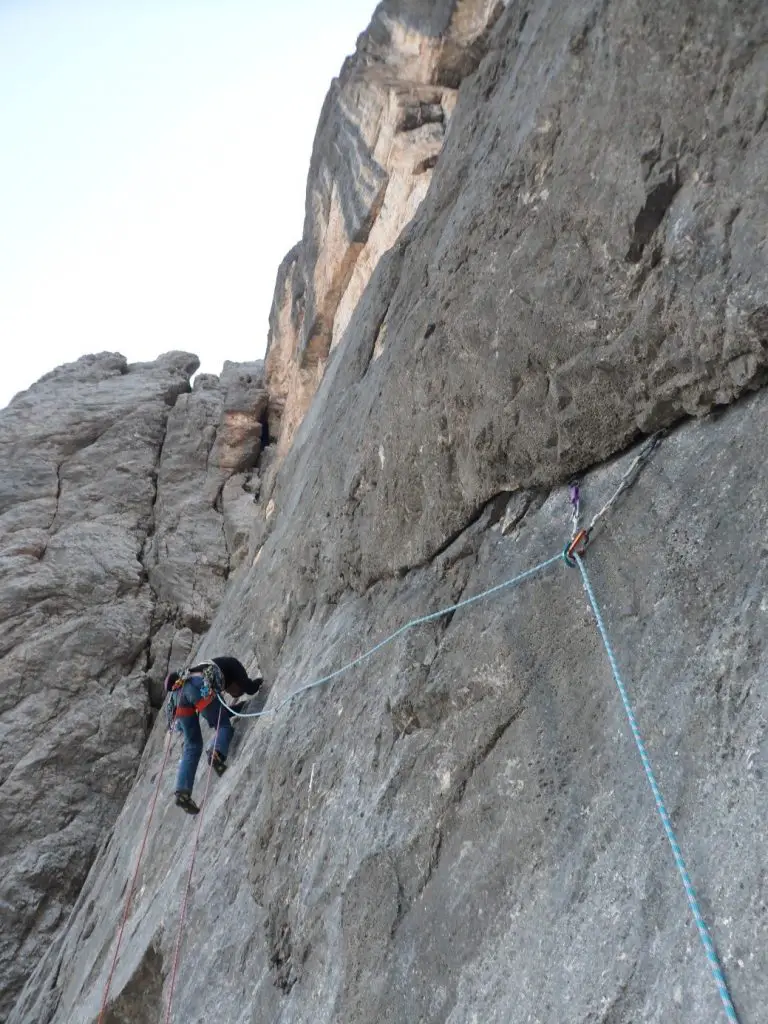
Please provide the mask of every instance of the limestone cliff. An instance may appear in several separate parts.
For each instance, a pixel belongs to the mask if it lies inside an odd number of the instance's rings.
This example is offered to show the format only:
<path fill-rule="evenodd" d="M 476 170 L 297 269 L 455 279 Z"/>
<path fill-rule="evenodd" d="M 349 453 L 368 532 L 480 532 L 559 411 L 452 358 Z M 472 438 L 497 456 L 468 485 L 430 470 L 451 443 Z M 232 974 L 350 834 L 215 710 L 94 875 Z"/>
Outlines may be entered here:
<path fill-rule="evenodd" d="M 323 325 L 326 370 L 283 459 L 263 476 L 248 541 L 198 653 L 231 652 L 260 665 L 270 684 L 267 710 L 298 687 L 350 661 L 412 618 L 478 593 L 560 552 L 570 532 L 567 479 L 580 475 L 589 516 L 614 489 L 643 434 L 667 427 L 665 442 L 586 552 L 587 566 L 743 1023 L 761 1020 L 768 1001 L 768 879 L 765 868 L 768 749 L 767 540 L 768 389 L 768 8 L 757 0 L 575 0 L 568 4 L 522 0 L 505 6 L 466 72 L 428 191 L 411 220 L 377 263 L 335 348 L 316 282 L 333 279 L 322 253 L 307 254 L 307 236 L 279 274 L 276 303 L 285 324 Z M 173 807 L 161 727 L 150 733 L 132 789 L 65 925 L 55 935 L 8 1018 L 12 1024 L 90 1024 L 97 1019 L 152 793 L 160 794 L 110 991 L 109 1024 L 149 1024 L 165 1017 L 177 949 L 180 963 L 171 1020 L 252 1023 L 588 1024 L 682 1024 L 724 1018 L 577 573 L 559 560 L 538 577 L 402 634 L 363 664 L 262 719 L 242 723 L 227 775 L 213 781 L 196 849 L 195 823 Z M 414 2 L 384 9 L 390 40 L 450 8 Z M 193 850 L 197 852 L 180 947 L 176 947 L 181 905 Z"/>
<path fill-rule="evenodd" d="M 128 365 L 121 355 L 90 356 L 54 371 L 0 412 L 0 616 L 2 620 L 0 718 L 4 740 L 0 750 L 0 814 L 4 823 L 0 852 L 0 901 L 4 908 L 0 953 L 0 1014 L 4 1014 L 41 950 L 64 923 L 108 827 L 114 822 L 132 785 L 169 662 L 182 663 L 211 622 L 232 566 L 244 553 L 243 504 L 252 509 L 266 400 L 261 363 L 226 367 L 221 379 L 200 376 L 191 391 L 188 378 L 198 365 L 197 357 L 175 352 L 151 364 Z"/>
<path fill-rule="evenodd" d="M 427 191 L 455 104 L 457 89 L 464 77 L 475 70 L 486 48 L 490 30 L 504 8 L 500 0 L 440 0 L 436 3 L 414 3 L 409 0 L 384 0 L 330 89 L 318 125 L 308 179 L 304 238 L 286 257 L 278 273 L 266 360 L 272 431 L 278 438 L 278 453 L 287 451 L 323 374 L 330 351 L 339 343 L 376 265 L 414 215 Z"/>

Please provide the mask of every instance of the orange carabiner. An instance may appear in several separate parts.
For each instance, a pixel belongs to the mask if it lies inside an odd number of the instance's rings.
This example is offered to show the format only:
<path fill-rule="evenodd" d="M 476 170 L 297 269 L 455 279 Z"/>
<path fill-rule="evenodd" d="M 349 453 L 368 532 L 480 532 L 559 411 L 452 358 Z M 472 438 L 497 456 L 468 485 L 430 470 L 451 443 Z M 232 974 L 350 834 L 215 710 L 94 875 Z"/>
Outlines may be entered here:
<path fill-rule="evenodd" d="M 587 529 L 580 529 L 566 549 L 566 554 L 568 559 L 573 560 L 573 555 L 583 556 L 585 552 L 589 539 L 589 535 Z"/>

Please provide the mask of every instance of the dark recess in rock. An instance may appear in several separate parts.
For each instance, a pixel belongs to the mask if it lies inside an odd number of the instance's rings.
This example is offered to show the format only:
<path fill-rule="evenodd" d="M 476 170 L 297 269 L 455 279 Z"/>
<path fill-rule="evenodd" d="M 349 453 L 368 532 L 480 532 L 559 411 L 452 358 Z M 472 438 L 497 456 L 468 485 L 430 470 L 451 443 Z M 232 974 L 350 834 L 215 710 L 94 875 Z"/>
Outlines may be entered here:
<path fill-rule="evenodd" d="M 627 261 L 633 263 L 639 262 L 646 246 L 658 228 L 681 185 L 676 164 L 664 177 L 653 186 L 647 194 L 645 202 L 635 220 L 631 242 L 626 257 Z"/>
<path fill-rule="evenodd" d="M 185 387 L 182 369 L 143 371 L 141 416 L 120 422 L 114 449 L 136 458 L 144 486 L 124 545 L 102 516 L 136 497 L 130 487 L 91 494 L 101 511 L 67 535 L 80 489 L 101 478 L 90 460 L 114 440 L 108 417 L 74 415 L 67 448 L 20 459 L 0 479 L 4 571 L 23 565 L 40 585 L 3 621 L 2 642 L 10 651 L 32 618 L 49 648 L 75 655 L 75 672 L 48 679 L 51 700 L 67 702 L 73 677 L 109 681 L 107 707 L 62 722 L 51 767 L 41 747 L 20 763 L 6 749 L 0 812 L 49 829 L 29 855 L 13 828 L 4 830 L 3 901 L 24 909 L 31 932 L 2 931 L 2 975 L 18 988 L 21 964 L 33 970 L 7 1024 L 94 1024 L 154 782 L 161 793 L 115 979 L 113 1000 L 148 992 L 133 1024 L 156 1024 L 156 991 L 167 989 L 193 832 L 172 804 L 173 770 L 160 774 L 164 736 L 156 724 L 141 755 L 145 715 L 131 713 L 147 659 L 152 673 L 182 657 L 231 651 L 268 678 L 267 708 L 352 661 L 412 620 L 451 606 L 452 611 L 399 634 L 364 663 L 287 703 L 275 717 L 242 723 L 227 774 L 214 780 L 202 823 L 174 1010 L 179 1020 L 247 1020 L 249 1024 L 466 1024 L 698 1023 L 722 1013 L 578 572 L 559 557 L 572 531 L 566 482 L 579 476 L 586 522 L 616 488 L 649 430 L 669 428 L 662 445 L 595 537 L 584 560 L 742 1020 L 762 1021 L 768 1000 L 768 876 L 766 872 L 768 467 L 768 6 L 761 0 L 533 0 L 504 7 L 458 96 L 442 96 L 449 124 L 433 176 L 414 186 L 410 147 L 399 170 L 387 153 L 437 124 L 391 134 L 403 95 L 429 103 L 440 78 L 462 64 L 447 44 L 484 35 L 491 3 L 386 0 L 328 98 L 308 183 L 307 231 L 299 253 L 281 267 L 275 316 L 284 388 L 250 399 L 238 374 Z M 109 672 L 96 672 L 61 624 L 72 603 L 112 587 L 142 612 L 142 630 L 103 629 Z M 400 235 L 377 248 L 357 231 L 380 198 L 381 167 L 409 206 Z M 13 733 L 32 713 L 18 680 L 46 662 L 33 647 L 4 673 L 3 726 Z M 131 388 L 135 372 L 110 356 L 87 389 Z M 95 550 L 127 552 L 85 577 L 68 572 L 74 551 Z M 466 606 L 454 606 L 553 557 L 545 573 Z M 38 784 L 81 763 L 68 803 Z M 294 438 L 261 450 L 264 413 Z M 318 324 L 317 366 L 301 366 L 301 338 Z M 98 804 L 103 823 L 123 804 L 109 845 L 87 814 Z M 53 896 L 56 884 L 88 876 L 74 905 Z M 340 332 L 344 294 L 365 278 Z M 56 731 L 37 717 L 36 744 Z M 169 415 L 163 404 L 169 389 L 180 394 Z M 2 581 L 0 599 L 20 600 Z M 184 622 L 208 627 L 203 641 Z"/>

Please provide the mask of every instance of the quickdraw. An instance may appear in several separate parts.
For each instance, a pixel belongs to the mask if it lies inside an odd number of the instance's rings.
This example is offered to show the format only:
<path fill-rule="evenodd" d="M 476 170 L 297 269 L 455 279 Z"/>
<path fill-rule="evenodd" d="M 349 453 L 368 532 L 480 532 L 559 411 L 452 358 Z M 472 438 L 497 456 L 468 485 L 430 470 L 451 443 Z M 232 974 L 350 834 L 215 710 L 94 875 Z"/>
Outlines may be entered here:
<path fill-rule="evenodd" d="M 564 560 L 568 566 L 573 567 L 577 566 L 576 556 L 583 556 L 589 542 L 589 531 L 583 527 L 575 535 L 565 546 L 563 552 L 563 556 Z"/>

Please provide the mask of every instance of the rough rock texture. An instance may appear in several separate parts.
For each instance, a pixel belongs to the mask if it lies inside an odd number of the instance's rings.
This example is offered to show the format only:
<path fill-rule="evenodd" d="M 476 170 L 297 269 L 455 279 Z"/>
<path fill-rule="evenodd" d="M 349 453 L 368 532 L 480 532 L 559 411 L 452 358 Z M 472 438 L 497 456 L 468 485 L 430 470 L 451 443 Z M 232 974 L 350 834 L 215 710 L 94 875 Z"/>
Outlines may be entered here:
<path fill-rule="evenodd" d="M 391 247 L 424 198 L 442 145 L 460 81 L 477 67 L 487 45 L 490 29 L 504 8 L 500 0 L 442 0 L 438 3 L 415 4 L 406 0 L 385 0 L 331 87 L 318 125 L 308 179 L 306 217 L 302 242 L 289 252 L 278 272 L 266 360 L 273 433 L 279 437 L 279 453 L 285 454 L 321 380 L 330 350 L 340 341 L 363 291 L 382 254 Z"/>
<path fill-rule="evenodd" d="M 129 365 L 117 353 L 88 357 L 54 371 L 0 412 L 0 564 L 1 678 L 0 815 L 4 824 L 0 851 L 0 905 L 4 906 L 0 951 L 0 1018 L 52 935 L 65 920 L 107 829 L 112 825 L 131 786 L 151 722 L 151 705 L 158 707 L 172 644 L 181 662 L 212 619 L 233 559 L 243 548 L 242 494 L 254 508 L 247 472 L 258 456 L 266 401 L 261 364 L 226 367 L 221 379 L 201 378 L 189 395 L 189 377 L 199 364 L 195 356 L 173 352 L 154 363 Z"/>
<path fill-rule="evenodd" d="M 699 414 L 765 382 L 768 363 L 768 255 L 763 240 L 768 232 L 768 8 L 762 3 L 647 3 L 515 4 L 504 13 L 478 71 L 465 83 L 429 193 L 411 225 L 378 266 L 295 443 L 299 449 L 275 495 L 278 523 L 284 511 L 302 536 L 328 514 L 317 586 L 322 591 L 367 583 L 430 557 L 499 490 L 547 484 L 607 456 L 636 437 L 686 414 Z M 677 184 L 660 208 L 656 183 L 664 167 Z M 329 454 L 317 459 L 318 431 Z M 319 503 L 301 498 L 312 493 L 322 481 Z M 647 238 L 638 262 L 635 257 L 640 238 Z"/>
<path fill-rule="evenodd" d="M 198 375 L 192 392 L 181 396 L 170 413 L 158 472 L 156 506 L 157 525 L 147 549 L 145 562 L 150 585 L 157 599 L 151 653 L 153 686 L 158 689 L 170 665 L 182 663 L 210 625 L 230 572 L 246 555 L 260 487 L 259 475 L 254 469 L 261 453 L 267 405 L 262 362 L 247 364 L 225 363 L 221 377 Z"/>
<path fill-rule="evenodd" d="M 269 704 L 364 651 L 405 621 L 503 580 L 560 550 L 570 527 L 563 481 L 579 471 L 592 512 L 611 493 L 641 433 L 696 416 L 676 428 L 591 547 L 587 560 L 664 792 L 744 1022 L 761 1020 L 768 1000 L 765 774 L 768 767 L 767 579 L 768 349 L 768 7 L 756 2 L 636 0 L 509 3 L 476 72 L 465 80 L 428 194 L 397 244 L 378 263 L 278 473 L 264 474 L 259 522 L 199 654 L 230 651 L 262 667 L 271 685 Z M 173 1019 L 248 1024 L 539 1022 L 692 1024 L 722 1013 L 577 574 L 559 563 L 539 579 L 402 636 L 361 667 L 269 718 L 243 726 L 228 774 L 212 784 L 191 889 Z M 102 997 L 127 887 L 155 784 L 161 795 L 113 984 L 111 1022 L 145 1024 L 163 1018 L 195 825 L 170 805 L 171 769 L 159 776 L 163 738 L 157 729 L 110 842 L 95 862 L 67 928 L 60 931 L 8 1019 L 14 1024 L 93 1023 Z"/>
<path fill-rule="evenodd" d="M 559 563 L 539 579 L 405 635 L 359 669 L 272 719 L 245 726 L 229 773 L 213 783 L 192 885 L 173 1020 L 255 1022 L 588 1022 L 672 1024 L 719 1019 L 719 1004 L 576 571 Z M 669 438 L 594 543 L 587 560 L 666 797 L 744 1021 L 759 1021 L 768 996 L 768 884 L 765 871 L 765 780 L 768 763 L 768 651 L 766 647 L 768 391 L 721 416 L 684 427 Z M 433 563 L 333 604 L 321 599 L 294 624 L 280 652 L 276 694 L 340 665 L 410 618 L 477 592 L 558 552 L 569 527 L 567 495 L 560 489 L 512 497 L 517 525 L 502 534 L 505 501 L 496 501 Z M 66 933 L 56 942 L 9 1020 L 88 1023 L 96 1019 L 130 872 L 163 752 L 159 729 L 148 744 L 139 778 L 108 847 L 96 863 Z M 162 1020 L 195 824 L 171 806 L 172 770 L 162 778 L 159 808 L 115 978 L 111 1021 L 147 1024 Z M 247 625 L 260 598 L 258 573 L 245 575 L 220 612 L 203 649 L 248 652 Z M 614 487 L 630 456 L 583 481 L 590 514 Z"/>

